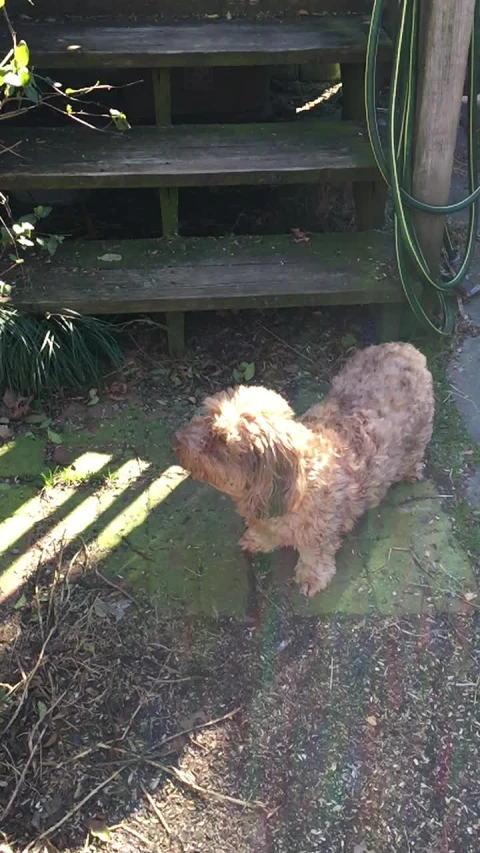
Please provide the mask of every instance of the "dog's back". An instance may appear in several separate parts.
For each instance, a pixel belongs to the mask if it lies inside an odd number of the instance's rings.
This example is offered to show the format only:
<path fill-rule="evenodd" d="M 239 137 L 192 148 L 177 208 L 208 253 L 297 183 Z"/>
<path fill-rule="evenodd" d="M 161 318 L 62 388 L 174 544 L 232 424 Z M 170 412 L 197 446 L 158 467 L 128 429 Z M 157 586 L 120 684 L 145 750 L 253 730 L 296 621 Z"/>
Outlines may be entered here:
<path fill-rule="evenodd" d="M 311 408 L 302 419 L 310 428 L 315 430 L 315 421 L 319 427 L 333 430 L 344 444 L 345 459 L 355 469 L 364 489 L 367 503 L 381 498 L 391 484 L 403 479 L 415 479 L 420 476 L 421 464 L 426 447 L 431 437 L 434 411 L 433 383 L 424 355 L 410 344 L 391 343 L 360 350 L 333 380 L 331 391 L 322 403 Z"/>

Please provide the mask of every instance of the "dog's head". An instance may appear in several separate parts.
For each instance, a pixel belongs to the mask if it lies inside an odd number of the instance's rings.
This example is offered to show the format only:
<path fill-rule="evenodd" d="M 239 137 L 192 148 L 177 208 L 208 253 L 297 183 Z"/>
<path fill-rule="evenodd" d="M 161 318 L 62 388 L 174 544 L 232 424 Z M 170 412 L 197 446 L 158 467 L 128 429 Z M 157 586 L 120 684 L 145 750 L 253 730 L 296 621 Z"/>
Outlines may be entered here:
<path fill-rule="evenodd" d="M 176 432 L 172 443 L 182 465 L 195 478 L 206 482 L 234 498 L 240 513 L 247 517 L 258 518 L 283 514 L 296 509 L 304 493 L 306 482 L 304 459 L 309 432 L 294 420 L 294 414 L 287 402 L 278 394 L 265 388 L 252 386 L 239 386 L 206 399 L 200 412 L 187 425 Z"/>

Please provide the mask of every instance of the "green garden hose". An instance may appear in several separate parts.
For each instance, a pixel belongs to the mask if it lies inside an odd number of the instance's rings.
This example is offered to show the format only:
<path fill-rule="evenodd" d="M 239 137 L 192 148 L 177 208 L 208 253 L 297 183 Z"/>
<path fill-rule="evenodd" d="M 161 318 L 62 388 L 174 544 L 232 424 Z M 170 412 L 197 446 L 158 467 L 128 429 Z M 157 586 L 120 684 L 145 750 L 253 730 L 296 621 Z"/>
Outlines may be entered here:
<path fill-rule="evenodd" d="M 456 204 L 437 206 L 424 203 L 412 197 L 413 148 L 416 96 L 416 81 L 418 30 L 420 0 L 403 0 L 395 48 L 388 115 L 388 140 L 385 151 L 378 126 L 376 102 L 376 69 L 384 0 L 374 0 L 367 50 L 365 85 L 365 98 L 368 133 L 378 168 L 391 189 L 394 213 L 394 235 L 396 258 L 401 282 L 408 301 L 418 321 L 445 336 L 454 330 L 454 307 L 453 290 L 466 276 L 475 245 L 478 214 L 477 201 L 480 197 L 478 182 L 476 149 L 477 117 L 478 58 L 480 15 L 480 0 L 476 0 L 468 68 L 468 150 L 469 196 Z M 469 222 L 467 242 L 464 257 L 457 272 L 449 278 L 443 274 L 433 279 L 418 241 L 413 221 L 413 210 L 436 215 L 449 215 L 469 207 Z M 421 302 L 421 289 L 434 288 L 441 312 L 441 317 L 437 323 L 426 311 Z M 449 259 L 453 260 L 455 253 L 446 227 L 444 239 L 444 249 Z"/>

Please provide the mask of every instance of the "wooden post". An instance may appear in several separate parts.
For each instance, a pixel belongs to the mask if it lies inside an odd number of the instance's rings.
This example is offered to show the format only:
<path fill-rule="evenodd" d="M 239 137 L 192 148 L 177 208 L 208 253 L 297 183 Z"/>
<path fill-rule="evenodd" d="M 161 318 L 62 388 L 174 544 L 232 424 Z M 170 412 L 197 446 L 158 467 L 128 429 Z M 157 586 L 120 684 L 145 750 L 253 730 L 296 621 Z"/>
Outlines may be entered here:
<path fill-rule="evenodd" d="M 462 0 L 454 3 L 450 0 L 423 0 L 420 25 L 418 62 L 418 93 L 414 160 L 413 195 L 428 204 L 439 205 L 448 205 L 454 156 L 471 34 L 473 23 L 475 0 Z M 433 276 L 437 275 L 440 259 L 446 217 L 416 212 L 414 220 L 420 245 Z"/>
<path fill-rule="evenodd" d="M 156 122 L 157 126 L 170 125 L 172 121 L 171 110 L 171 78 L 169 69 L 153 69 L 152 77 L 154 101 Z M 174 237 L 178 235 L 178 187 L 167 187 L 159 189 L 162 224 L 162 237 Z M 166 319 L 168 346 L 169 352 L 172 358 L 182 358 L 185 349 L 184 318 L 184 312 L 165 312 Z"/>
<path fill-rule="evenodd" d="M 372 229 L 383 229 L 385 217 L 385 207 L 388 189 L 379 174 L 379 180 L 371 182 L 353 182 L 353 193 L 356 216 L 356 228 L 360 231 Z M 365 63 L 341 63 L 342 92 L 342 119 L 362 122 L 365 118 L 364 81 L 365 69 Z"/>

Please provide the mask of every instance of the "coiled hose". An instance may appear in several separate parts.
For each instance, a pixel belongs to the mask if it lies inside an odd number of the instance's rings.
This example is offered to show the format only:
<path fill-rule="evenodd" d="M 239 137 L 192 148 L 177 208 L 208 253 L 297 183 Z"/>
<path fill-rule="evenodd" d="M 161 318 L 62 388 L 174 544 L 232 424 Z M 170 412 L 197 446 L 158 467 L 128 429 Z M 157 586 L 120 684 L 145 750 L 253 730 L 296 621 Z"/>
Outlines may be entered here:
<path fill-rule="evenodd" d="M 367 50 L 365 84 L 365 98 L 368 133 L 378 168 L 391 189 L 394 213 L 394 237 L 396 258 L 401 282 L 407 299 L 417 319 L 424 325 L 446 336 L 454 330 L 455 320 L 453 290 L 465 279 L 475 246 L 478 214 L 477 201 L 480 197 L 476 154 L 478 63 L 480 12 L 480 0 L 476 0 L 474 23 L 469 53 L 468 72 L 468 154 L 469 196 L 455 204 L 440 206 L 425 204 L 412 196 L 413 151 L 416 99 L 416 77 L 420 0 L 403 0 L 395 48 L 388 115 L 388 141 L 385 147 L 381 139 L 377 117 L 376 90 L 376 69 L 384 0 L 374 0 Z M 434 214 L 449 215 L 469 207 L 468 235 L 464 256 L 459 268 L 450 278 L 445 272 L 433 279 L 418 240 L 413 220 L 413 211 Z M 433 288 L 441 311 L 438 321 L 427 312 L 422 304 L 422 292 L 427 288 Z M 452 263 L 456 255 L 446 226 L 444 238 L 444 250 Z"/>

